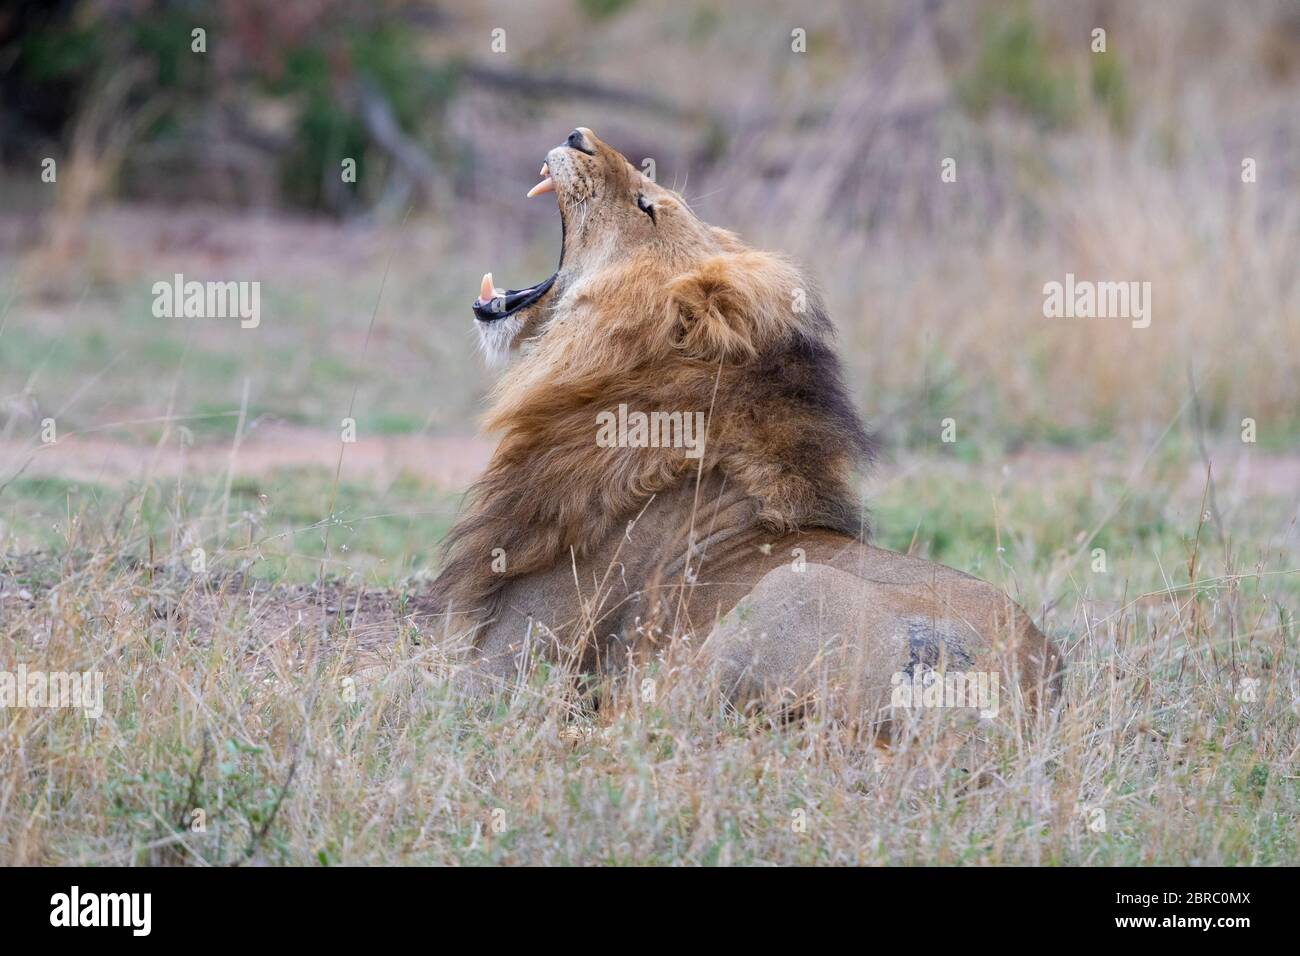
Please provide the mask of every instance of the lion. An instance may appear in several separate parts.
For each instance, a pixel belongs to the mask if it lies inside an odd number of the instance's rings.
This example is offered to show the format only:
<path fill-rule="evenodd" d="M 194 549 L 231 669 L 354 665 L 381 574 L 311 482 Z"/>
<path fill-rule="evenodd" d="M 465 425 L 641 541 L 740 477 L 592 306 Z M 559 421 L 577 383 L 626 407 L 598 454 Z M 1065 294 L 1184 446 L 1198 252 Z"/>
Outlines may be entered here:
<path fill-rule="evenodd" d="M 473 636 L 466 687 L 479 691 L 510 685 L 537 659 L 564 657 L 591 671 L 615 670 L 644 655 L 682 644 L 735 706 L 804 703 L 819 693 L 871 720 L 897 699 L 897 687 L 932 671 L 992 672 L 1034 706 L 1054 693 L 1059 655 L 1025 612 L 994 586 L 936 563 L 874 547 L 853 479 L 875 459 L 875 442 L 853 408 L 832 343 L 834 331 L 817 288 L 791 260 L 749 248 L 734 234 L 701 221 L 680 195 L 648 178 L 585 127 L 548 153 L 532 196 L 554 193 L 561 221 L 561 255 L 556 273 L 532 287 L 499 290 L 488 272 L 472 310 L 488 360 L 506 367 L 491 394 L 485 426 L 501 437 L 484 475 L 473 485 L 444 545 L 445 566 L 432 586 L 436 607 Z"/>

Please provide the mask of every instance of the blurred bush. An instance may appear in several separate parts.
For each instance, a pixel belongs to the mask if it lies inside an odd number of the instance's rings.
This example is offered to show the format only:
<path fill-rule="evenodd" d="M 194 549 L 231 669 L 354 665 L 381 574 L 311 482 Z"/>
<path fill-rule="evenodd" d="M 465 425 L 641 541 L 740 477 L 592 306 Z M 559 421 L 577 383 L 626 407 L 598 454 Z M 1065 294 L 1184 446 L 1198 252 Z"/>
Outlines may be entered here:
<path fill-rule="evenodd" d="M 149 116 L 115 178 L 125 195 L 157 194 L 159 190 L 200 191 L 207 197 L 241 204 L 274 197 L 298 206 L 341 212 L 378 201 L 339 175 L 343 158 L 388 165 L 387 176 L 357 177 L 373 187 L 428 192 L 428 166 L 448 152 L 440 132 L 441 109 L 454 91 L 458 66 L 454 61 L 432 62 L 415 54 L 411 18 L 424 18 L 424 26 L 437 29 L 437 13 L 425 4 L 362 4 L 340 0 L 310 0 L 289 4 L 268 0 L 216 0 L 180 3 L 163 0 L 85 0 L 24 7 L 0 20 L 0 102 L 5 118 L 0 130 L 0 161 L 20 162 L 66 142 L 77 117 L 103 109 L 102 95 L 113 76 L 132 75 L 131 88 L 100 125 L 128 124 L 131 114 Z M 203 29 L 202 51 L 195 51 L 194 30 Z"/>
<path fill-rule="evenodd" d="M 1040 37 L 1036 24 L 1026 12 L 1019 12 L 1008 15 L 1000 13 L 986 18 L 979 43 L 977 61 L 958 87 L 959 97 L 965 106 L 978 114 L 986 113 L 993 105 L 1010 105 L 1020 109 L 1048 127 L 1063 125 L 1072 119 L 1076 109 L 1075 94 L 1070 75 L 1058 61 L 1054 61 Z"/>

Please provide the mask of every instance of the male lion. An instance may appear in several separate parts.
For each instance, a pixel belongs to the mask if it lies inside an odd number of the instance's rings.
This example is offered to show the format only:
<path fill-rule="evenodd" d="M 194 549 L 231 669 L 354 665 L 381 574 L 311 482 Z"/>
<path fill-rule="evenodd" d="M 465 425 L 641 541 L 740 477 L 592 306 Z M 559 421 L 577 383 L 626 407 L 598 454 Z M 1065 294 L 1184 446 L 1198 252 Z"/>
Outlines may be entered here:
<path fill-rule="evenodd" d="M 678 194 L 649 180 L 588 129 L 578 128 L 548 154 L 533 195 L 555 192 L 562 225 L 562 255 L 555 275 L 532 287 L 500 292 L 487 274 L 473 309 L 483 346 L 494 361 L 521 353 L 496 386 L 486 424 L 502 439 L 446 542 L 446 566 L 434 586 L 436 605 L 474 632 L 470 686 L 479 689 L 511 683 L 534 656 L 567 655 L 585 669 L 621 667 L 635 650 L 688 646 L 736 705 L 803 702 L 829 691 L 831 706 L 875 721 L 889 702 L 891 687 L 925 669 L 992 672 L 1031 705 L 1053 688 L 1058 654 L 1025 613 L 995 587 L 941 565 L 870 546 L 851 476 L 872 457 L 872 443 L 846 394 L 822 301 L 805 276 L 783 257 L 748 249 L 735 235 L 702 222 Z M 703 420 L 705 435 L 689 435 L 689 422 Z"/>

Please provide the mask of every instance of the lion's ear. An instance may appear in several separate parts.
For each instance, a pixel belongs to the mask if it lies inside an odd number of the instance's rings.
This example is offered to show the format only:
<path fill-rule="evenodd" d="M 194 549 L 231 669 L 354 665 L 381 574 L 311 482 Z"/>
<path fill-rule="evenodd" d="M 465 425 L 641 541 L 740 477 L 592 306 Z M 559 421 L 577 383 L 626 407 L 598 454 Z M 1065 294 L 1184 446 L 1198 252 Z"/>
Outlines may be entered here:
<path fill-rule="evenodd" d="M 792 293 L 799 284 L 798 273 L 784 261 L 761 253 L 747 252 L 742 254 L 717 256 L 707 260 L 693 270 L 678 277 L 669 284 L 667 315 L 672 345 L 690 356 L 709 361 L 746 361 L 754 358 L 776 340 L 785 337 L 799 324 L 790 307 Z"/>
<path fill-rule="evenodd" d="M 747 297 L 734 281 L 725 258 L 719 257 L 709 260 L 698 268 L 677 278 L 670 284 L 668 292 L 668 319 L 671 324 L 670 333 L 674 347 L 700 359 L 734 361 L 752 358 L 757 353 L 748 334 L 748 324 L 742 313 L 750 304 Z"/>

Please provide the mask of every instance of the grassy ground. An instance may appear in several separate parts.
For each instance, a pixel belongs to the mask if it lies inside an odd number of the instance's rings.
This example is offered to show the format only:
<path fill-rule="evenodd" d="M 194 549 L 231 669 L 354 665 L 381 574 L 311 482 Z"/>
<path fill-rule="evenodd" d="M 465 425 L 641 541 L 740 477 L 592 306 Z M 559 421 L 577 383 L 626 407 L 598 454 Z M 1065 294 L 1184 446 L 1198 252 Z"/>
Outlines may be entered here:
<path fill-rule="evenodd" d="M 1096 446 L 1087 453 L 980 461 L 936 453 L 906 454 L 869 486 L 882 543 L 928 555 L 1006 585 L 1067 651 L 1065 706 L 1036 725 L 1009 720 L 980 728 L 973 750 L 928 724 L 888 759 L 842 727 L 739 719 L 720 710 L 682 671 L 657 670 L 654 702 L 616 686 L 600 711 L 579 709 L 562 668 L 541 673 L 514 699 L 471 708 L 447 694 L 443 651 L 399 596 L 415 599 L 456 499 L 446 488 L 409 473 L 392 483 L 334 482 L 330 469 L 295 469 L 221 483 L 102 484 L 20 477 L 6 489 L 0 631 L 5 657 L 50 670 L 105 670 L 105 717 L 93 722 L 67 710 L 5 710 L 0 785 L 0 857 L 9 862 L 216 863 L 242 859 L 304 863 L 825 863 L 1282 863 L 1296 860 L 1300 789 L 1296 776 L 1300 548 L 1292 495 L 1269 483 L 1297 462 L 1223 447 L 1216 520 L 1204 503 L 1198 455 L 1173 438 L 1133 480 L 1134 449 Z M 207 575 L 191 573 L 189 544 L 224 511 L 227 546 L 212 542 Z M 381 627 L 356 603 L 383 584 L 395 610 Z M 212 589 L 234 579 L 236 596 L 212 614 Z M 322 591 L 292 589 L 324 571 L 331 583 Z M 1094 547 L 1106 549 L 1106 571 L 1094 571 Z M 271 613 L 295 599 L 308 614 Z M 321 523 L 332 497 L 337 521 Z"/>

